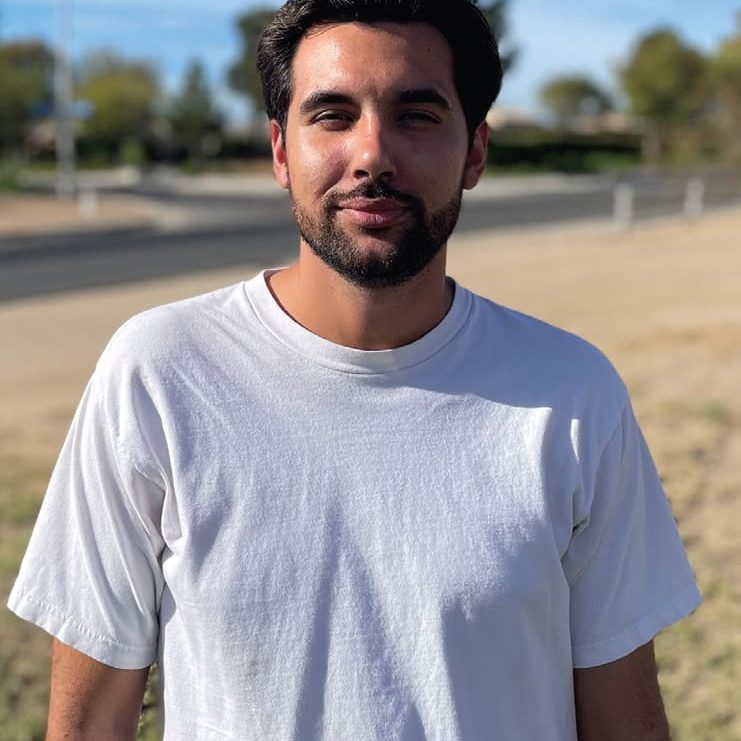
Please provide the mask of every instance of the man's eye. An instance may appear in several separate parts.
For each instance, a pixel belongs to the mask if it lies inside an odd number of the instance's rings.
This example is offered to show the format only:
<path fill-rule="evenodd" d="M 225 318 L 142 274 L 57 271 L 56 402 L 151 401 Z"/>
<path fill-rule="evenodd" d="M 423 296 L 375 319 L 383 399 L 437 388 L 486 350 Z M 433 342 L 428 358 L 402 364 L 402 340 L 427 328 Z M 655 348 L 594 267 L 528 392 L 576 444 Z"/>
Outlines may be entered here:
<path fill-rule="evenodd" d="M 314 122 L 333 127 L 343 125 L 351 121 L 352 117 L 349 113 L 342 111 L 325 111 L 316 115 L 313 120 Z"/>
<path fill-rule="evenodd" d="M 426 111 L 407 111 L 402 113 L 400 117 L 402 121 L 414 123 L 425 123 L 434 124 L 439 122 L 439 118 L 435 115 Z"/>

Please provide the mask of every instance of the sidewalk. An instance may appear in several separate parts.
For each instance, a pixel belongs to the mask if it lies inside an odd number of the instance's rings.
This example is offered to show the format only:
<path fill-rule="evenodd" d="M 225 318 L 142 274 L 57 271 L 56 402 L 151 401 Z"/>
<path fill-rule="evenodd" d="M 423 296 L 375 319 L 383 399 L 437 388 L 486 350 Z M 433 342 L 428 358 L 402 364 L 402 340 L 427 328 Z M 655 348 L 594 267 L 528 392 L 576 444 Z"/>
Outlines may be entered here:
<path fill-rule="evenodd" d="M 52 195 L 18 194 L 0 195 L 0 241 L 6 241 L 18 238 L 56 234 L 139 228 L 153 228 L 161 225 L 173 216 L 170 209 L 164 209 L 144 198 L 117 195 L 97 194 L 91 192 L 74 199 L 59 199 Z"/>

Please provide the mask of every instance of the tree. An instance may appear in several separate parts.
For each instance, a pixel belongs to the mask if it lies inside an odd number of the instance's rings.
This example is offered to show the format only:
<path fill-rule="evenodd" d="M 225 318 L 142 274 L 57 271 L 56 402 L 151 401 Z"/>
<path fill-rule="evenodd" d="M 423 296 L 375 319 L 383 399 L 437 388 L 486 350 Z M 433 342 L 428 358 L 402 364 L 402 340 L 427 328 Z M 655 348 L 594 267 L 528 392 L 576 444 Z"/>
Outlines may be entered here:
<path fill-rule="evenodd" d="M 634 113 L 644 118 L 648 124 L 647 154 L 654 159 L 667 153 L 673 134 L 678 130 L 698 121 L 701 113 L 706 109 L 709 100 L 708 65 L 702 54 L 682 41 L 671 29 L 660 29 L 645 36 L 640 39 L 628 63 L 621 71 L 621 81 Z"/>
<path fill-rule="evenodd" d="M 237 24 L 242 43 L 242 50 L 239 59 L 233 64 L 228 73 L 228 83 L 234 91 L 245 95 L 251 102 L 256 112 L 264 112 L 264 105 L 260 80 L 256 67 L 256 49 L 259 38 L 263 30 L 276 14 L 275 8 L 258 8 L 244 14 L 238 19 Z M 480 6 L 500 44 L 500 51 L 505 71 L 511 67 L 516 58 L 517 52 L 508 42 L 505 15 L 508 0 L 495 0 Z"/>
<path fill-rule="evenodd" d="M 567 127 L 580 117 L 590 115 L 598 115 L 614 109 L 610 95 L 586 76 L 574 75 L 554 78 L 542 87 L 539 93 L 540 100 L 556 120 L 560 126 Z"/>
<path fill-rule="evenodd" d="M 43 43 L 36 41 L 18 41 L 0 45 L 0 149 L 19 147 L 22 143 L 29 126 L 33 119 L 51 111 L 53 102 L 53 78 L 54 62 L 53 53 Z"/>
<path fill-rule="evenodd" d="M 204 142 L 208 142 L 207 137 L 220 131 L 223 125 L 223 117 L 215 107 L 206 78 L 203 64 L 197 60 L 193 60 L 187 69 L 182 88 L 169 107 L 168 116 L 173 132 L 183 141 L 191 157 L 199 158 L 204 152 Z"/>
<path fill-rule="evenodd" d="M 516 62 L 518 51 L 510 42 L 508 34 L 508 26 L 506 18 L 506 13 L 509 0 L 496 0 L 493 2 L 487 3 L 479 6 L 482 12 L 491 27 L 498 42 L 503 68 L 506 73 Z"/>
<path fill-rule="evenodd" d="M 735 160 L 741 159 L 741 34 L 725 42 L 711 61 L 711 70 L 715 94 L 717 102 L 721 128 L 729 155 Z"/>
<path fill-rule="evenodd" d="M 81 68 L 77 96 L 90 102 L 93 107 L 92 115 L 85 121 L 82 132 L 84 137 L 90 140 L 100 149 L 112 155 L 128 140 L 142 140 L 149 135 L 160 90 L 156 74 L 150 66 L 143 62 L 127 60 L 104 51 L 87 58 Z"/>
<path fill-rule="evenodd" d="M 260 80 L 256 66 L 256 52 L 258 40 L 263 30 L 275 15 L 276 9 L 258 8 L 244 14 L 238 19 L 237 24 L 242 43 L 242 50 L 239 58 L 228 71 L 228 83 L 234 91 L 245 95 L 250 101 L 256 113 L 264 112 L 264 105 Z"/>

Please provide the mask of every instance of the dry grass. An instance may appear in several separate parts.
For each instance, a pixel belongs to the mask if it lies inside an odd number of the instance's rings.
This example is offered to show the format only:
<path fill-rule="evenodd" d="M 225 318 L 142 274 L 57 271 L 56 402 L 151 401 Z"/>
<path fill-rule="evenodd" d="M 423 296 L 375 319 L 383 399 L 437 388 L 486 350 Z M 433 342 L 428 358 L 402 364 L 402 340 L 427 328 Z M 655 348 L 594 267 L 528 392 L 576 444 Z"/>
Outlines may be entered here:
<path fill-rule="evenodd" d="M 620 236 L 600 228 L 466 236 L 455 240 L 450 257 L 451 273 L 464 284 L 499 301 L 580 333 L 605 350 L 628 382 L 639 417 L 663 477 L 706 602 L 694 616 L 663 634 L 657 641 L 662 683 L 676 741 L 703 739 L 741 740 L 741 711 L 738 704 L 741 661 L 741 545 L 739 541 L 741 462 L 741 258 L 741 212 L 726 212 L 692 225 L 676 222 L 657 223 Z M 0 305 L 0 390 L 3 413 L 0 422 L 0 596 L 7 594 L 51 465 L 85 382 L 102 347 L 115 327 L 139 309 L 237 281 L 253 273 L 247 268 L 169 281 Z M 46 687 L 46 638 L 6 613 L 0 616 L 0 726 L 6 739 L 41 738 Z"/>

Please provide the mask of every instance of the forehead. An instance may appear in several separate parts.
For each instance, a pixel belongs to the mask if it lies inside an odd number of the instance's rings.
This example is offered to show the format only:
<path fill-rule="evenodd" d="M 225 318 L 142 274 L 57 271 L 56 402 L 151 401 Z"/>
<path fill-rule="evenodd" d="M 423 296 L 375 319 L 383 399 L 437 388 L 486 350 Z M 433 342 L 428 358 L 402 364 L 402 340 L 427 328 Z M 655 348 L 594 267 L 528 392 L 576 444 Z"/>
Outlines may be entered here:
<path fill-rule="evenodd" d="M 420 23 L 377 23 L 373 24 L 339 23 L 315 27 L 306 34 L 298 46 L 292 65 L 293 86 L 293 100 L 299 100 L 317 89 L 336 89 L 348 92 L 372 90 L 379 95 L 396 90 L 421 87 L 436 88 L 452 97 L 455 93 L 452 52 L 444 36 L 431 25 Z"/>

